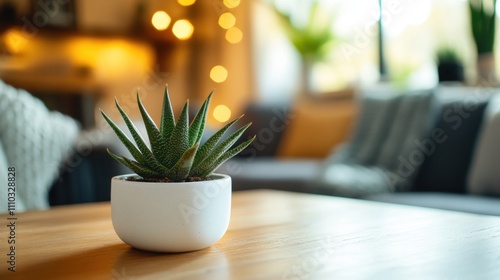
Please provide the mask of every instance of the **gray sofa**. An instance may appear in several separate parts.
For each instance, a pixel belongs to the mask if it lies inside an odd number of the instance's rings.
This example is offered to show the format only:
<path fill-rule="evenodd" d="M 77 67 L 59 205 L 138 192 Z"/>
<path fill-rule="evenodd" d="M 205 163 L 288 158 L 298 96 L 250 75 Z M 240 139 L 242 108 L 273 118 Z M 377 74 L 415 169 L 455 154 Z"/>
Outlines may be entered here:
<path fill-rule="evenodd" d="M 479 142 L 488 144 L 483 154 L 492 155 L 488 158 L 500 158 L 500 149 L 495 148 L 496 143 L 500 143 L 500 135 L 494 135 L 485 140 L 484 134 L 486 114 L 490 103 L 490 96 L 495 95 L 493 89 L 447 88 L 437 90 L 439 110 L 433 126 L 442 129 L 447 135 L 446 141 L 435 146 L 435 150 L 425 158 L 414 178 L 410 189 L 406 191 L 390 191 L 356 196 L 355 198 L 376 201 L 492 215 L 500 215 L 500 178 L 491 171 L 496 163 L 483 160 L 478 159 Z M 257 134 L 257 140 L 243 152 L 220 167 L 218 171 L 231 175 L 233 182 L 233 191 L 239 191 L 263 188 L 326 195 L 338 195 L 333 188 L 317 182 L 328 161 L 324 159 L 281 159 L 275 155 L 286 130 L 274 129 L 271 137 L 264 137 L 263 132 L 272 128 L 285 127 L 283 115 L 285 105 L 254 105 L 249 105 L 241 124 L 252 120 L 253 124 L 244 139 Z M 92 150 L 84 155 L 75 155 L 71 160 L 78 159 L 78 164 L 62 173 L 59 180 L 55 182 L 49 195 L 50 205 L 55 205 L 109 200 L 109 181 L 112 176 L 128 172 L 111 159 L 105 151 L 105 147 L 118 147 L 113 135 L 93 146 Z M 472 179 L 471 172 L 481 176 Z M 476 187 L 471 187 L 471 182 L 475 183 Z"/>
<path fill-rule="evenodd" d="M 415 176 L 411 188 L 405 191 L 392 191 L 362 194 L 354 198 L 376 201 L 492 215 L 500 215 L 500 177 L 496 177 L 492 161 L 498 154 L 497 168 L 500 174 L 500 144 L 495 149 L 495 139 L 484 139 L 486 113 L 495 90 L 490 88 L 455 88 L 440 88 L 436 90 L 439 107 L 433 127 L 442 129 L 447 137 L 443 143 L 435 143 L 435 149 L 424 159 Z M 320 183 L 318 179 L 322 176 L 327 160 L 309 159 L 280 159 L 274 156 L 283 134 L 278 133 L 264 150 L 259 151 L 256 147 L 249 146 L 250 151 L 243 151 L 242 156 L 227 162 L 219 171 L 232 175 L 234 191 L 263 188 L 327 195 L 338 195 L 335 189 Z M 273 116 L 273 112 L 260 107 L 250 106 L 247 116 L 261 125 L 253 127 L 249 134 L 257 134 Z M 479 144 L 490 141 L 488 149 L 481 154 L 491 154 L 486 161 L 478 158 Z M 493 135 L 497 138 L 496 143 L 500 142 L 500 135 Z M 473 172 L 483 178 L 473 178 Z M 482 170 L 474 167 L 479 166 Z"/>

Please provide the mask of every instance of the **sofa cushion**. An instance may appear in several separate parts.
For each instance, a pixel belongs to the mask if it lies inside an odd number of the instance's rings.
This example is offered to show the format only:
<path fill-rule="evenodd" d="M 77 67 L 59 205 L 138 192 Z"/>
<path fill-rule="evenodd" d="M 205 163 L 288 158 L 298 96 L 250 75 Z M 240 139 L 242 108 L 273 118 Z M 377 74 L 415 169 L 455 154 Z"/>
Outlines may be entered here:
<path fill-rule="evenodd" d="M 353 126 L 354 121 L 357 114 L 357 103 L 353 98 L 343 99 L 332 99 L 322 98 L 314 99 L 310 97 L 301 97 L 296 100 L 289 116 L 286 128 L 277 151 L 277 156 L 284 158 L 324 158 L 331 152 L 332 148 L 347 140 Z"/>
<path fill-rule="evenodd" d="M 471 193 L 481 195 L 489 195 L 500 196 L 500 116 L 500 96 L 496 96 L 488 105 L 485 115 L 482 127 L 479 134 L 477 142 L 475 146 L 474 154 L 468 179 L 468 191 Z"/>
<path fill-rule="evenodd" d="M 229 175 L 232 179 L 232 187 L 234 191 L 254 189 L 272 189 L 299 192 L 311 192 L 310 186 L 319 173 L 321 162 L 317 160 L 310 159 L 290 160 L 281 160 L 274 158 L 268 158 L 262 157 L 258 158 L 241 159 L 235 158 L 228 161 L 218 168 L 217 172 Z"/>
<path fill-rule="evenodd" d="M 290 122 L 292 117 L 289 111 L 289 105 L 284 103 L 280 104 L 267 105 L 259 104 L 252 104 L 248 105 L 244 112 L 244 115 L 238 123 L 247 123 L 252 122 L 252 124 L 244 133 L 235 145 L 242 143 L 255 135 L 256 139 L 245 149 L 235 157 L 244 158 L 265 157 L 275 156 L 283 134 Z"/>
<path fill-rule="evenodd" d="M 466 189 L 466 178 L 472 157 L 473 148 L 475 144 L 478 132 L 482 122 L 487 100 L 480 98 L 468 98 L 462 99 L 458 94 L 455 98 L 440 99 L 442 103 L 440 116 L 437 122 L 436 129 L 441 132 L 443 141 L 440 143 L 433 142 L 428 149 L 430 150 L 419 170 L 412 190 L 419 191 L 465 193 Z M 471 92 L 469 97 L 473 97 L 473 92 Z"/>
<path fill-rule="evenodd" d="M 436 112 L 436 99 L 432 91 L 421 91 L 402 94 L 369 94 L 363 97 L 360 118 L 357 124 L 352 140 L 341 149 L 336 150 L 325 162 L 324 170 L 318 179 L 318 185 L 322 188 L 330 188 L 332 193 L 336 195 L 355 197 L 372 193 L 409 190 L 418 169 L 424 157 L 418 149 L 417 141 L 427 136 L 434 122 Z M 411 167 L 405 162 L 412 162 Z M 419 153 L 415 156 L 415 151 Z"/>
<path fill-rule="evenodd" d="M 355 131 L 351 140 L 350 146 L 352 161 L 364 165 L 373 165 L 377 163 L 381 146 L 385 143 L 386 138 L 391 128 L 392 121 L 402 100 L 402 95 L 386 94 L 370 94 L 362 99 L 361 111 L 359 119 L 356 125 Z"/>

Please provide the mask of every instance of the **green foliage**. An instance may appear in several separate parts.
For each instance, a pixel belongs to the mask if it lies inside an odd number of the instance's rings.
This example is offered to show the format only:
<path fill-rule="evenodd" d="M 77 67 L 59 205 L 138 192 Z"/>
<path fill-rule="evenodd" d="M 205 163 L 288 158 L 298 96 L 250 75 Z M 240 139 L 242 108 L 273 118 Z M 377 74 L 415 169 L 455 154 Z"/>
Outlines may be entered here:
<path fill-rule="evenodd" d="M 280 20 L 286 34 L 290 41 L 304 59 L 309 60 L 318 60 L 323 58 L 327 53 L 327 46 L 334 41 L 335 38 L 331 30 L 333 17 L 330 16 L 325 18 L 317 1 L 313 1 L 309 9 L 307 17 L 307 22 L 303 24 L 298 23 L 291 12 L 285 12 L 279 9 L 275 5 L 273 8 Z"/>
<path fill-rule="evenodd" d="M 137 92 L 137 101 L 151 147 L 147 146 L 144 140 L 133 123 L 115 99 L 115 103 L 132 137 L 133 141 L 101 110 L 102 115 L 131 154 L 133 159 L 117 155 L 108 150 L 109 154 L 116 160 L 143 178 L 166 179 L 172 181 L 185 181 L 191 177 L 197 177 L 206 178 L 224 162 L 239 153 L 253 141 L 254 137 L 234 147 L 233 146 L 251 124 L 247 124 L 228 136 L 223 140 L 224 134 L 239 118 L 227 124 L 202 144 L 201 140 L 204 132 L 208 108 L 213 92 L 207 98 L 191 123 L 189 125 L 189 100 L 185 105 L 176 123 L 175 120 L 168 92 L 168 86 L 165 90 L 160 129 L 158 128 L 144 107 Z"/>
<path fill-rule="evenodd" d="M 437 62 L 438 64 L 445 63 L 454 63 L 461 64 L 462 60 L 457 52 L 454 48 L 447 46 L 443 47 L 441 47 L 437 52 Z"/>
<path fill-rule="evenodd" d="M 484 0 L 475 1 L 469 0 L 470 19 L 472 31 L 478 54 L 492 53 L 495 39 L 496 11 L 496 0 L 493 0 L 493 5 L 490 10 L 485 9 L 485 5 Z"/>

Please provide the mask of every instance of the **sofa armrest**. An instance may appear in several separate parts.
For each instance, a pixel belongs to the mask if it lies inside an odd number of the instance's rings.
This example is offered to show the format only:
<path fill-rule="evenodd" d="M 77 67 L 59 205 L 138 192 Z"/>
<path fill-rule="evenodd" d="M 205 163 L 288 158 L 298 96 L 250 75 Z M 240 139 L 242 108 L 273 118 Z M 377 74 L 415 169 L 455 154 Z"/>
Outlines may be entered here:
<path fill-rule="evenodd" d="M 385 193 L 370 195 L 362 198 L 364 199 L 374 201 L 398 204 L 415 206 L 463 212 L 486 215 L 493 215 L 500 216 L 500 199 L 492 197 L 473 195 L 458 194 L 439 192 L 402 192 L 400 193 Z"/>
<path fill-rule="evenodd" d="M 59 205 L 105 201 L 110 201 L 110 182 L 112 177 L 120 174 L 131 173 L 108 155 L 105 147 L 96 146 L 87 156 L 81 156 L 76 152 L 66 160 L 62 169 L 59 177 L 53 184 L 49 192 L 49 202 L 51 206 Z"/>

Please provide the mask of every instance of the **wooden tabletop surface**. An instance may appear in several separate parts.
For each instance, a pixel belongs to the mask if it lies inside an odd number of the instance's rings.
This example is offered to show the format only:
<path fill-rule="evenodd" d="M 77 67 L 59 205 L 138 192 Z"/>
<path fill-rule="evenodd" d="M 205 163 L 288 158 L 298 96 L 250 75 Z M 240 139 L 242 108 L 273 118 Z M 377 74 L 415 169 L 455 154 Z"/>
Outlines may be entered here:
<path fill-rule="evenodd" d="M 133 249 L 122 242 L 112 228 L 109 203 L 103 203 L 56 207 L 50 210 L 16 214 L 15 227 L 15 272 L 9 271 L 7 238 L 10 234 L 8 215 L 0 215 L 0 279 L 248 279 L 500 279 L 500 217 L 486 216 L 331 197 L 263 190 L 234 193 L 231 221 L 228 231 L 222 239 L 211 247 L 195 252 L 172 254 L 149 253 Z"/>

